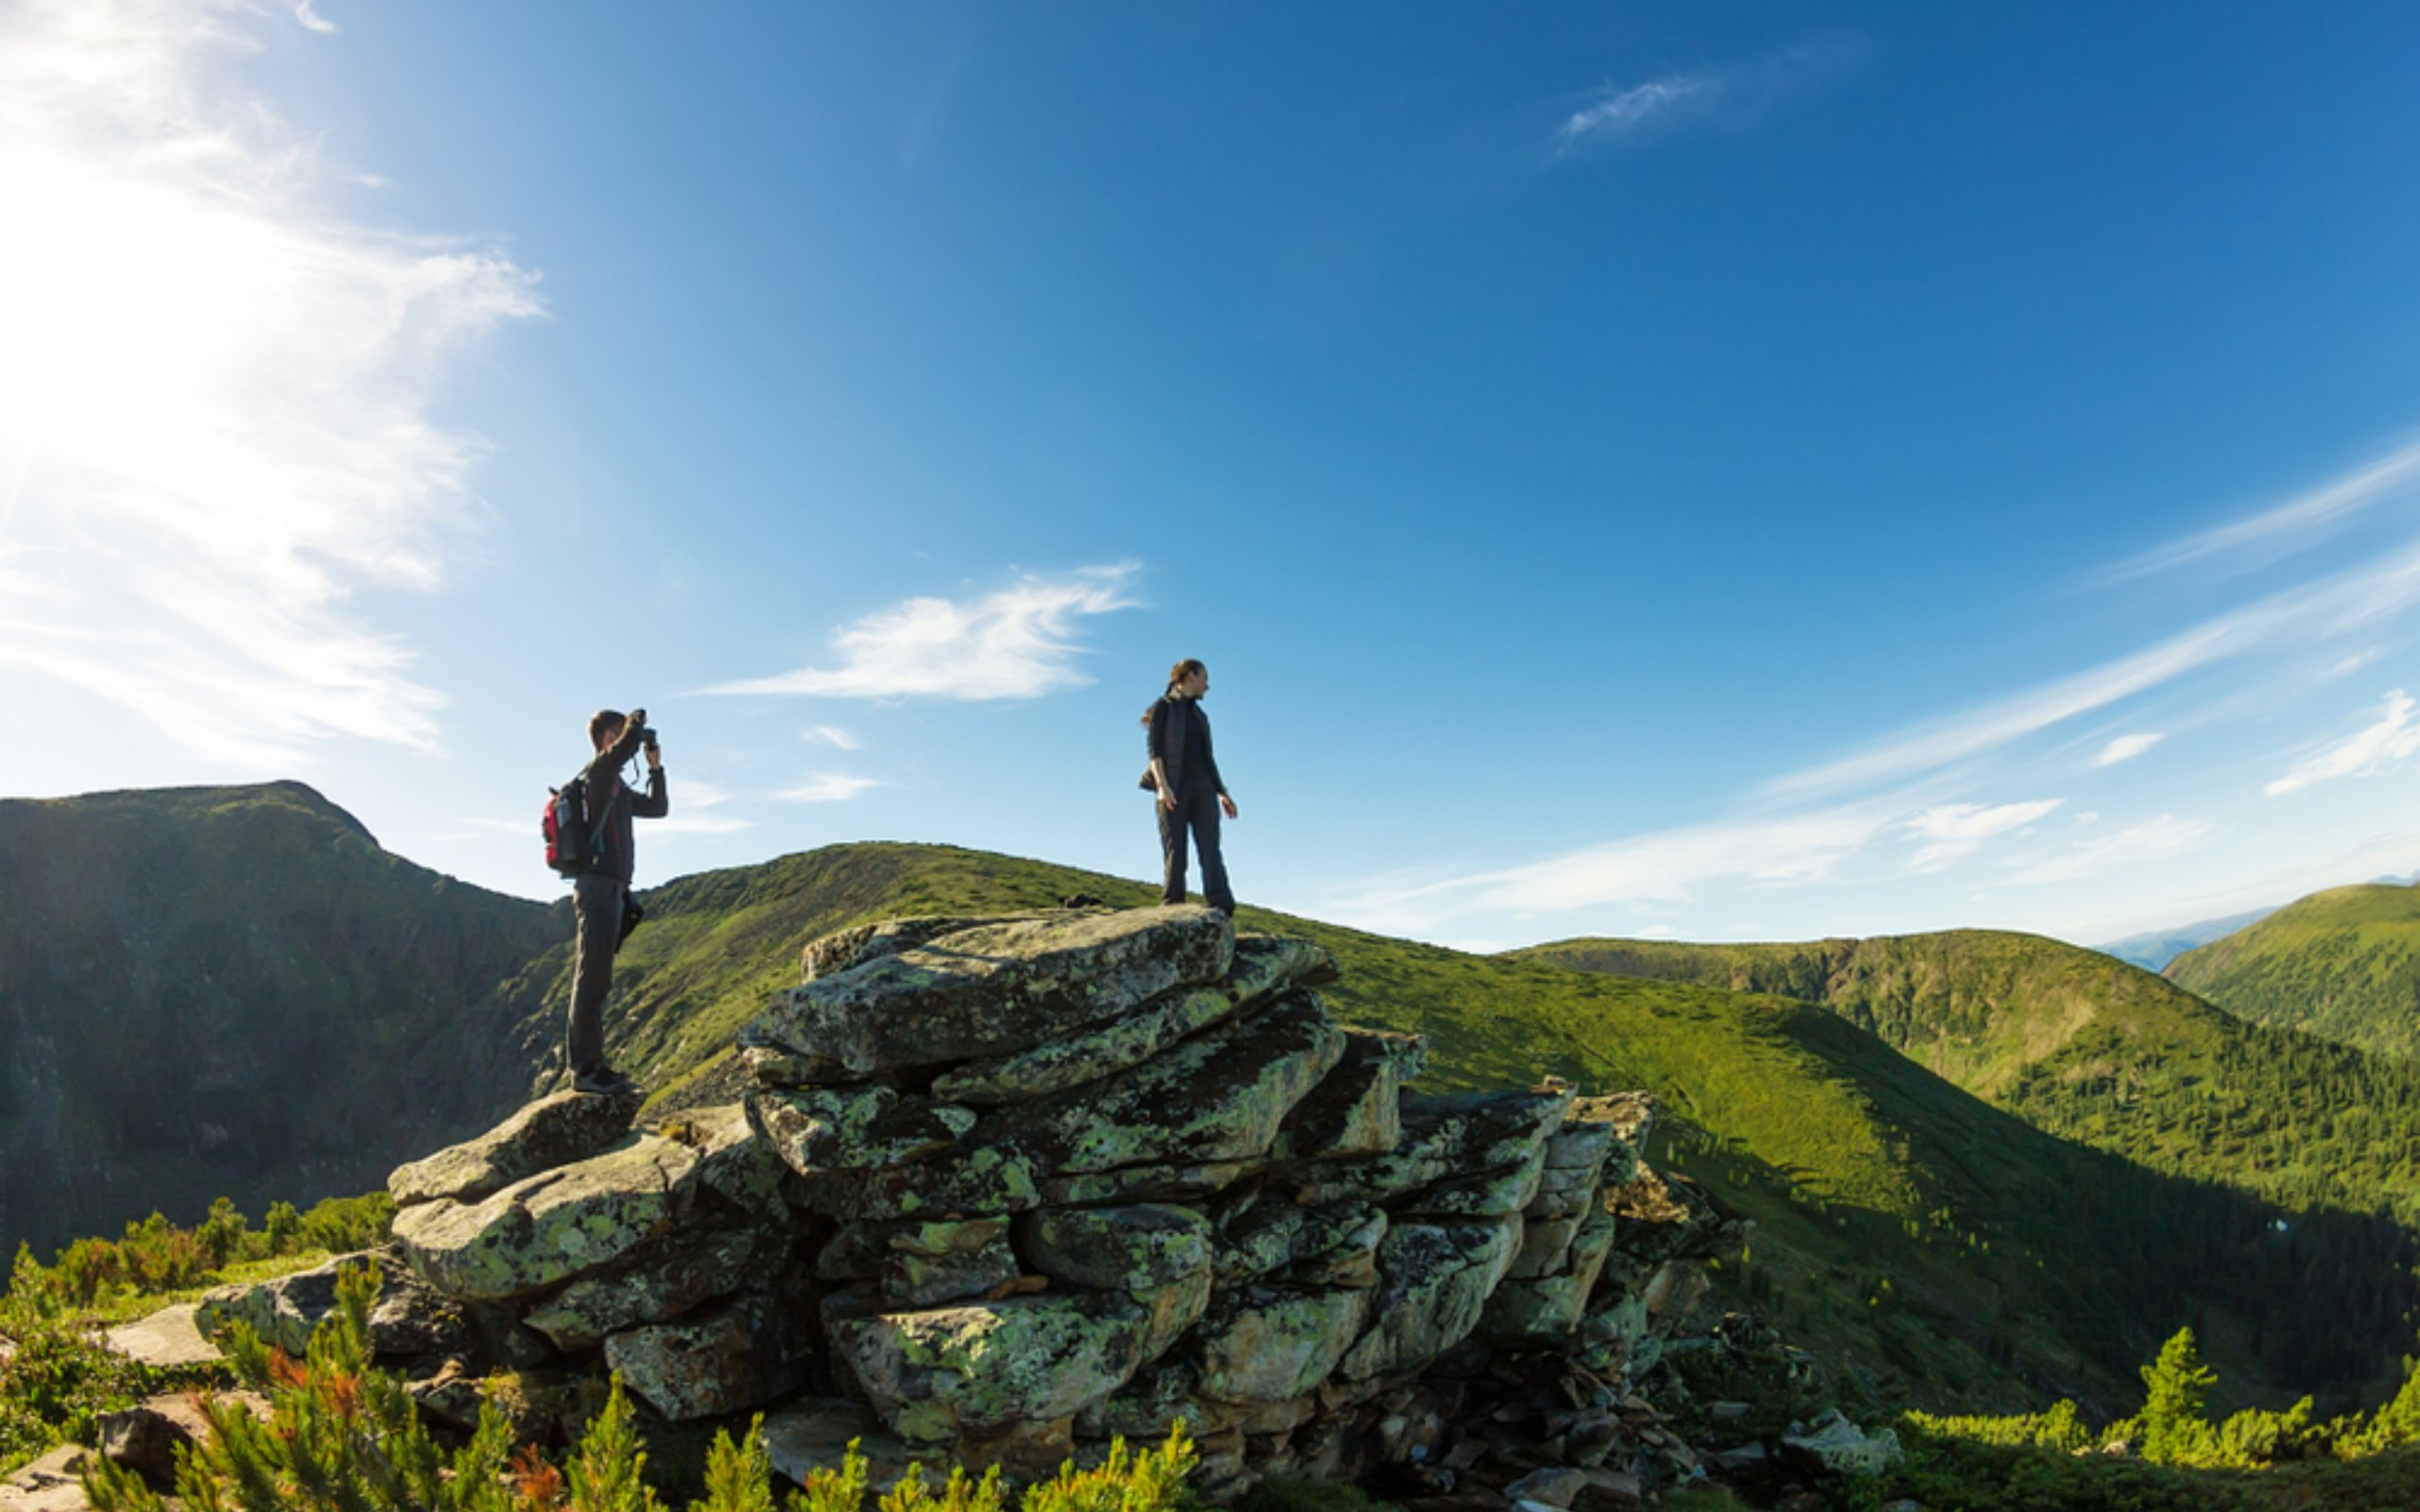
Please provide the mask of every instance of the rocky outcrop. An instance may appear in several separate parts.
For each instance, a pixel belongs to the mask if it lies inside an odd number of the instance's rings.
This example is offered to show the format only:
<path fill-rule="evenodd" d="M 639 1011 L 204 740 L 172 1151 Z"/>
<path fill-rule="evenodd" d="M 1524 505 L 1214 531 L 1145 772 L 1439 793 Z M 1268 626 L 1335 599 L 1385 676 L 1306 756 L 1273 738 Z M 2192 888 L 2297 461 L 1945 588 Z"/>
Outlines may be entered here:
<path fill-rule="evenodd" d="M 1202 1488 L 1225 1496 L 1273 1470 L 1343 1475 L 1440 1453 L 1455 1421 L 1518 1410 L 1543 1382 L 1563 1381 L 1561 1418 L 1591 1423 L 1594 1471 L 1620 1439 L 1630 1377 L 1654 1358 L 1698 1300 L 1699 1257 L 1726 1231 L 1715 1213 L 1639 1161 L 1654 1108 L 1643 1094 L 1582 1098 L 1567 1085 L 1439 1097 L 1406 1091 L 1426 1061 L 1418 1038 L 1338 1024 L 1316 989 L 1336 969 L 1316 945 L 1235 934 L 1225 915 L 1181 907 L 891 921 L 807 945 L 804 975 L 738 1036 L 752 1084 L 742 1102 L 638 1129 L 626 1104 L 564 1096 L 530 1106 L 489 1136 L 400 1169 L 378 1350 L 405 1366 L 429 1412 L 475 1413 L 478 1381 L 503 1369 L 524 1397 L 574 1403 L 610 1370 L 661 1418 L 687 1421 L 766 1411 L 778 1465 L 803 1478 L 858 1437 L 879 1464 L 928 1457 L 1045 1470 L 1085 1442 L 1190 1424 L 1203 1455 Z M 333 1303 L 331 1276 L 216 1296 L 203 1310 L 291 1344 Z M 1462 1452 L 1464 1470 L 1497 1453 L 1506 1484 L 1540 1465 L 1504 1457 L 1500 1433 Z"/>

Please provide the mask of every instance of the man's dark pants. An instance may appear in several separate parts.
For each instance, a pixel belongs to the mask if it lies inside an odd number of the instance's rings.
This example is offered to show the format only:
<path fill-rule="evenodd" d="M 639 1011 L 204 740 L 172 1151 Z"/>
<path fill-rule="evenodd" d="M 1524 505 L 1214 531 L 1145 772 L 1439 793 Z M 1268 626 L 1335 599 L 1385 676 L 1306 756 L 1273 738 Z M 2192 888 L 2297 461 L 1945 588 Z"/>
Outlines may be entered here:
<path fill-rule="evenodd" d="M 1155 802 L 1164 853 L 1165 872 L 1163 902 L 1173 905 L 1184 902 L 1188 831 L 1201 858 L 1204 896 L 1211 906 L 1232 914 L 1236 906 L 1220 850 L 1219 831 L 1221 814 L 1217 789 L 1204 785 L 1180 791 L 1175 809 Z"/>
<path fill-rule="evenodd" d="M 601 1009 L 610 987 L 614 958 L 621 936 L 626 887 L 617 878 L 584 875 L 575 880 L 574 896 L 577 925 L 574 982 L 567 1038 L 568 1057 L 575 1074 L 606 1068 Z"/>

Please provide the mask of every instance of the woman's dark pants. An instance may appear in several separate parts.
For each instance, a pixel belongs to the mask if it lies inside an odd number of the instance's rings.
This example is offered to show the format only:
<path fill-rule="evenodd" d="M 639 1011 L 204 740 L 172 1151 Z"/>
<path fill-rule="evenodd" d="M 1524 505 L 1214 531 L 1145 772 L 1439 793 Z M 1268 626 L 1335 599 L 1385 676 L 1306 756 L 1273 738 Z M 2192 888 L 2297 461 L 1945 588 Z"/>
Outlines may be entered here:
<path fill-rule="evenodd" d="M 1204 895 L 1210 906 L 1232 914 L 1236 906 L 1220 850 L 1219 827 L 1221 815 L 1217 789 L 1205 786 L 1181 792 L 1174 809 L 1154 801 L 1163 846 L 1165 869 L 1163 903 L 1172 905 L 1184 902 L 1187 867 L 1187 832 L 1201 858 Z"/>

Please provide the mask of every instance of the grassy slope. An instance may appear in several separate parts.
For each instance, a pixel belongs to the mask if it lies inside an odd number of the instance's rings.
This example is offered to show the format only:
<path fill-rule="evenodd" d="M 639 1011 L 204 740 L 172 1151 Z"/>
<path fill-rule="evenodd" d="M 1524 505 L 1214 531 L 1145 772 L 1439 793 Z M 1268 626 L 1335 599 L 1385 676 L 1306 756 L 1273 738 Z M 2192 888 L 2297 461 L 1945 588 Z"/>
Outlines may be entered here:
<path fill-rule="evenodd" d="M 560 931 L 546 908 L 461 885 L 386 853 L 357 822 L 300 783 L 0 800 L 0 1255 L 26 1240 L 45 1250 L 78 1234 L 107 1234 L 157 1207 L 190 1224 L 221 1194 L 255 1212 L 280 1198 L 302 1203 L 374 1186 L 393 1162 L 493 1120 L 527 1079 L 493 1074 L 501 1018 L 476 984 L 495 984 Z"/>
<path fill-rule="evenodd" d="M 1663 1153 L 1761 1224 L 1752 1253 L 1758 1297 L 1778 1286 L 1778 1311 L 1813 1342 L 1839 1349 L 1919 1400 L 2011 1402 L 2057 1388 L 2115 1403 L 2132 1395 L 2132 1368 L 2178 1323 L 2199 1316 L 2232 1381 L 2250 1386 L 2273 1376 L 2248 1345 L 2273 1305 L 2257 1287 L 2228 1289 L 2161 1242 L 2152 1224 L 2245 1237 L 2272 1215 L 2237 1195 L 2159 1178 L 2051 1140 L 1965 1094 L 1825 1012 L 1773 997 L 1582 972 L 1536 961 L 1468 955 L 1247 909 L 1242 925 L 1311 936 L 1336 951 L 1346 975 L 1328 994 L 1346 1018 L 1429 1035 L 1435 1088 L 1525 1083 L 1551 1072 L 1599 1091 L 1645 1085 L 1668 1098 L 1671 1137 Z M 651 917 L 624 954 L 608 1027 L 618 1056 L 677 1099 L 708 1095 L 732 1034 L 773 990 L 796 981 L 798 945 L 859 919 L 905 913 L 1019 911 L 1082 891 L 1124 906 L 1151 901 L 1141 885 L 1033 862 L 944 848 L 859 844 L 682 880 L 645 896 Z M 552 1044 L 567 960 L 561 946 L 524 973 L 525 1040 L 534 1057 Z"/>
<path fill-rule="evenodd" d="M 2420 888 L 2365 884 L 2309 895 L 2251 925 L 2178 957 L 2166 970 L 2169 978 L 2227 1010 L 2257 1023 L 2304 1031 L 2338 1042 L 2407 1059 L 2420 1057 Z"/>
<path fill-rule="evenodd" d="M 1524 958 L 1657 980 L 1688 980 L 1778 993 L 1824 1005 L 1973 1092 L 2044 1129 L 2174 1174 L 2238 1187 L 2294 1208 L 2392 1209 L 2409 1221 L 2420 1215 L 2420 1070 L 2295 1033 L 2248 1024 L 2162 978 L 2102 954 L 2035 936 L 1959 930 L 1936 935 L 1772 945 L 1706 945 L 1619 940 L 1576 940 L 1518 953 Z"/>

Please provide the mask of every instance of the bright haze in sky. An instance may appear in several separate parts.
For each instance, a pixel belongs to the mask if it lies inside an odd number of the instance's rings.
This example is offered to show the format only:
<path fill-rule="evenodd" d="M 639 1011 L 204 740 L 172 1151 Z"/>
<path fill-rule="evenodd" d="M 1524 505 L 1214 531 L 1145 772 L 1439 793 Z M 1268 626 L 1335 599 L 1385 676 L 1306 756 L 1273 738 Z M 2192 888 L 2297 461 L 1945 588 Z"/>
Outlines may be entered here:
<path fill-rule="evenodd" d="M 591 711 L 644 703 L 664 733 L 674 817 L 642 829 L 640 883 L 856 838 L 942 841 L 1149 877 L 1157 862 L 1136 719 L 1178 658 L 1207 661 L 1221 765 L 1243 810 L 1227 850 L 1244 901 L 1478 949 L 1593 933 L 1735 939 L 1998 925 L 2095 940 L 2420 866 L 2420 47 L 2412 6 L 1617 8 L 763 6 L 16 0 L 0 8 L 0 794 L 302 778 L 414 860 L 508 892 L 555 896 L 535 833 L 544 791 L 578 766 Z"/>

